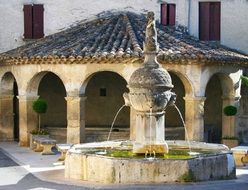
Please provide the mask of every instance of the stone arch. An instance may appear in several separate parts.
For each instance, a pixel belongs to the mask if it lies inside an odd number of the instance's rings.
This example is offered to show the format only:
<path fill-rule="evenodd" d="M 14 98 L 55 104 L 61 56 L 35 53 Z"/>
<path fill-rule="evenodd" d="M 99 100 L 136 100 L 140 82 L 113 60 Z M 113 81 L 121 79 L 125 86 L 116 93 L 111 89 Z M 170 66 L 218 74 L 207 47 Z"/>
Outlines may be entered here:
<path fill-rule="evenodd" d="M 0 95 L 12 95 L 14 94 L 13 87 L 13 86 L 16 81 L 16 79 L 12 73 L 13 72 L 7 72 L 2 76 L 1 81 Z"/>
<path fill-rule="evenodd" d="M 100 70 L 96 72 L 92 72 L 88 73 L 85 77 L 85 80 L 83 81 L 81 86 L 80 87 L 79 93 L 80 95 L 84 95 L 85 93 L 86 88 L 88 83 L 91 79 L 94 76 L 98 73 L 105 72 L 109 72 L 114 73 L 118 75 L 126 81 L 126 83 L 128 82 L 124 75 L 123 74 L 110 69 L 106 70 Z"/>
<path fill-rule="evenodd" d="M 0 118 L 0 140 L 14 140 L 19 141 L 19 103 L 17 98 L 18 94 L 18 86 L 16 80 L 14 76 L 11 72 L 7 72 L 2 76 L 1 80 L 0 93 L 0 107 L 1 111 Z"/>
<path fill-rule="evenodd" d="M 58 73 L 50 71 L 42 71 L 40 72 L 35 74 L 28 82 L 28 83 L 26 91 L 28 96 L 37 96 L 38 92 L 38 89 L 40 82 L 45 75 L 51 73 L 57 76 L 62 82 L 66 90 L 65 81 L 64 82 L 63 77 L 58 74 Z"/>
<path fill-rule="evenodd" d="M 41 127 L 48 129 L 51 137 L 55 138 L 59 142 L 66 142 L 66 138 L 67 116 L 67 109 L 65 97 L 66 97 L 66 90 L 65 86 L 63 82 L 59 76 L 53 72 L 44 71 L 35 75 L 30 81 L 28 85 L 27 91 L 27 95 L 32 96 L 39 96 L 40 98 L 45 99 L 48 105 L 47 112 L 41 115 Z"/>
<path fill-rule="evenodd" d="M 107 134 L 110 128 L 113 121 L 115 115 L 122 105 L 124 105 L 123 93 L 128 91 L 126 80 L 119 74 L 115 72 L 107 71 L 102 71 L 91 74 L 87 79 L 84 84 L 84 93 L 86 97 L 85 104 L 85 117 L 86 129 L 90 129 L 94 131 L 99 135 L 93 137 L 90 133 L 86 133 L 86 141 L 107 140 Z M 130 111 L 128 107 L 124 107 L 117 117 L 114 127 L 115 132 L 111 134 L 111 139 L 122 138 L 129 138 L 129 131 L 128 131 L 130 123 Z"/>
<path fill-rule="evenodd" d="M 179 71 L 171 70 L 168 69 L 168 72 L 173 74 L 179 78 L 182 83 L 184 87 L 185 92 L 185 96 L 190 96 L 191 98 L 194 94 L 194 85 L 193 87 L 192 83 L 188 77 L 180 72 Z"/>
<path fill-rule="evenodd" d="M 184 139 L 185 134 L 184 133 L 184 128 L 183 123 L 178 112 L 175 108 L 175 107 L 170 106 L 166 108 L 165 121 L 165 129 L 166 133 L 165 135 L 167 139 L 173 139 L 171 140 L 180 139 Z M 171 90 L 177 94 L 177 96 L 176 105 L 180 111 L 184 121 L 185 119 L 185 102 L 184 98 L 186 95 L 186 89 L 187 88 L 188 95 L 192 93 L 192 90 L 190 88 L 190 84 L 186 79 L 186 77 L 184 77 L 184 82 L 181 80 L 182 76 L 178 75 L 178 73 L 177 72 L 169 71 L 170 77 L 171 75 L 173 86 L 175 87 Z M 186 88 L 185 89 L 185 82 L 187 87 Z"/>
<path fill-rule="evenodd" d="M 233 104 L 232 99 L 233 101 L 235 97 L 234 84 L 232 80 L 227 74 L 221 73 L 214 73 L 214 75 L 213 73 L 206 84 L 205 93 L 205 95 L 206 99 L 204 105 L 204 140 L 208 142 L 220 143 L 221 141 L 222 135 L 223 137 L 226 132 L 225 131 L 228 126 L 225 126 L 225 118 L 223 112 L 223 107 L 224 107 L 229 104 Z"/>

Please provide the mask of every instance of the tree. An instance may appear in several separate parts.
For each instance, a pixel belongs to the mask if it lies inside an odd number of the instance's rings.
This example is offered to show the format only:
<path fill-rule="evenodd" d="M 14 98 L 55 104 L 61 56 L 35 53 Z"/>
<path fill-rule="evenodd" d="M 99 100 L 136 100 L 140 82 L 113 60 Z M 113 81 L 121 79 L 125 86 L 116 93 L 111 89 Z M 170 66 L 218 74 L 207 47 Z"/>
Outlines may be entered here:
<path fill-rule="evenodd" d="M 32 107 L 34 111 L 38 114 L 38 132 L 40 132 L 40 115 L 44 113 L 46 113 L 47 109 L 47 103 L 44 99 L 38 98 L 37 100 L 33 102 Z"/>

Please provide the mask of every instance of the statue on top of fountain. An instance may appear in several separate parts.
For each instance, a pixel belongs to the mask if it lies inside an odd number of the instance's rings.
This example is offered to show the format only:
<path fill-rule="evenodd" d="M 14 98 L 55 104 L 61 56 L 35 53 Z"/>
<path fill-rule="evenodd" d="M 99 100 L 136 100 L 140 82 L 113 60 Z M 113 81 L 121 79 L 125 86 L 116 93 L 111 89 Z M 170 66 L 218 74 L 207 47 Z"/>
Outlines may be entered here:
<path fill-rule="evenodd" d="M 159 46 L 157 42 L 157 30 L 156 30 L 154 14 L 153 12 L 148 12 L 147 15 L 147 19 L 146 34 L 145 41 L 143 45 L 144 47 L 144 52 L 147 53 L 157 53 L 159 48 Z"/>

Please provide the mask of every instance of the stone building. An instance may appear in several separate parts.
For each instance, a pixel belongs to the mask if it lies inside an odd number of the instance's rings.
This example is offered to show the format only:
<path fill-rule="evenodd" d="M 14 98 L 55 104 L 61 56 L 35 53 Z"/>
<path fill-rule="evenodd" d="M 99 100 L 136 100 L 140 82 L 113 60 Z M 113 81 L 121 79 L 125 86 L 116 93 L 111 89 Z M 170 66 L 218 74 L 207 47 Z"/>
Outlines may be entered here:
<path fill-rule="evenodd" d="M 48 128 L 52 136 L 59 141 L 76 143 L 85 141 L 102 140 L 107 138 L 109 128 L 117 111 L 124 103 L 122 94 L 127 91 L 127 83 L 131 75 L 143 63 L 143 52 L 144 28 L 146 24 L 144 13 L 148 8 L 155 11 L 158 18 L 165 16 L 160 14 L 160 9 L 170 13 L 170 8 L 164 7 L 164 2 L 147 1 L 142 3 L 138 1 L 128 1 L 120 3 L 109 0 L 108 10 L 103 4 L 107 1 L 99 1 L 93 12 L 93 1 L 83 1 L 87 8 L 82 8 L 82 3 L 57 4 L 52 1 L 43 0 L 38 1 L 10 1 L 14 8 L 1 5 L 0 9 L 9 7 L 11 10 L 5 21 L 1 26 L 6 26 L 6 30 L 1 31 L 1 51 L 8 51 L 0 54 L 0 140 L 10 140 L 17 139 L 23 146 L 27 145 L 29 138 L 29 132 L 37 127 L 37 116 L 32 110 L 32 102 L 40 96 L 48 102 L 48 112 L 42 116 L 41 121 L 42 126 Z M 182 113 L 190 139 L 195 140 L 213 142 L 220 142 L 222 136 L 245 135 L 248 129 L 246 116 L 247 110 L 245 103 L 241 103 L 241 107 L 237 116 L 231 120 L 223 114 L 223 108 L 227 105 L 234 105 L 239 107 L 241 87 L 240 78 L 248 62 L 248 57 L 216 42 L 210 42 L 200 41 L 194 33 L 193 25 L 194 19 L 190 19 L 191 24 L 189 30 L 193 37 L 187 33 L 188 20 L 182 19 L 185 12 L 187 1 L 181 4 L 173 0 L 175 13 L 170 19 L 166 19 L 170 25 L 174 22 L 176 26 L 166 26 L 159 18 L 157 24 L 159 48 L 158 58 L 163 67 L 167 69 L 171 75 L 177 97 L 177 105 Z M 127 138 L 137 132 L 133 130 L 135 113 L 132 108 L 125 107 L 117 118 L 112 138 Z M 175 109 L 169 107 L 166 111 L 166 139 L 173 139 L 184 138 L 184 129 L 179 116 Z M 31 33 L 28 27 L 27 15 L 35 12 L 36 8 L 40 11 L 37 17 L 33 16 L 32 25 L 37 18 L 39 23 L 43 23 L 42 27 L 37 27 L 44 30 L 37 32 L 37 28 L 33 27 Z M 224 36 L 228 35 L 239 41 L 238 37 L 225 31 L 221 35 L 221 43 L 225 44 Z M 11 22 L 7 25 L 10 15 L 14 15 L 20 20 Z M 241 42 L 239 47 L 233 43 L 233 47 L 245 52 Z M 23 35 L 29 38 L 41 38 L 39 39 L 21 39 Z M 27 12 L 22 12 L 23 4 Z M 240 38 L 243 43 L 248 38 Z M 51 21 L 49 17 L 56 17 Z M 27 3 L 36 3 L 28 6 Z M 61 26 L 66 28 L 60 31 Z M 226 3 L 221 0 L 221 5 Z M 196 2 L 192 1 L 192 6 Z M 45 16 L 41 18 L 39 14 Z"/>

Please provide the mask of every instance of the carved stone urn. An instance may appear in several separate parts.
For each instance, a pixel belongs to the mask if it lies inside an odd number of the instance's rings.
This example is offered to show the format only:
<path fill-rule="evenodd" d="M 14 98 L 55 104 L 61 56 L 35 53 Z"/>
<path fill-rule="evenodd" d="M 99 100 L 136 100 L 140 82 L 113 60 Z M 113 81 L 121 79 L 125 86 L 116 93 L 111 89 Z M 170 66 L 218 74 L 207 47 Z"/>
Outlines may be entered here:
<path fill-rule="evenodd" d="M 146 29 L 146 35 L 144 45 L 144 54 L 145 58 L 144 63 L 142 67 L 138 69 L 132 74 L 128 84 L 129 92 L 124 94 L 124 97 L 126 105 L 132 106 L 136 112 L 135 132 L 134 136 L 133 151 L 134 153 L 155 154 L 159 153 L 160 154 L 168 152 L 168 147 L 164 139 L 165 135 L 164 126 L 165 128 L 164 115 L 165 111 L 164 111 L 167 106 L 173 104 L 175 101 L 176 96 L 171 90 L 173 87 L 170 75 L 166 70 L 161 67 L 156 58 L 158 50 L 157 35 L 155 26 L 154 13 L 149 11 L 148 16 L 148 21 Z"/>

